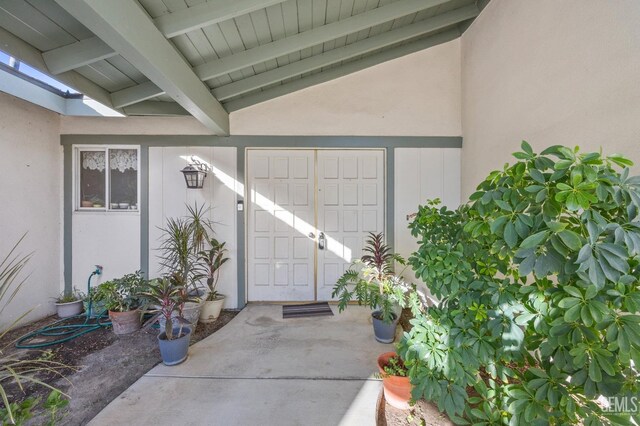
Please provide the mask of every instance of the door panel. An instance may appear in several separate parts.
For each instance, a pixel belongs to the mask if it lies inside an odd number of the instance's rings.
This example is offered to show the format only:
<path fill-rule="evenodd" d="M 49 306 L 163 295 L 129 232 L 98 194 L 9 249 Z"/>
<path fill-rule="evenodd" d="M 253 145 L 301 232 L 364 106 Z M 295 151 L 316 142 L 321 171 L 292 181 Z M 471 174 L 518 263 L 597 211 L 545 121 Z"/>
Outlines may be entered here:
<path fill-rule="evenodd" d="M 384 192 L 384 152 L 380 150 L 262 150 L 247 150 L 247 179 L 248 209 L 247 213 L 248 239 L 248 301 L 296 301 L 331 300 L 331 292 L 337 280 L 355 258 L 359 258 L 368 232 L 383 232 L 385 207 Z M 324 236 L 324 247 L 320 248 L 320 235 Z"/>
<path fill-rule="evenodd" d="M 307 235 L 315 231 L 314 174 L 314 150 L 248 150 L 247 155 L 248 209 L 247 213 L 248 229 L 248 299 L 252 301 L 300 301 L 315 300 L 315 242 Z"/>
<path fill-rule="evenodd" d="M 384 195 L 384 154 L 382 150 L 317 150 L 318 194 L 317 216 L 318 220 L 318 233 L 323 232 L 326 238 L 326 248 L 318 251 L 317 282 L 317 300 L 331 300 L 331 292 L 337 280 L 348 267 L 353 260 L 360 257 L 368 232 L 382 232 L 384 228 L 384 211 L 385 206 Z"/>

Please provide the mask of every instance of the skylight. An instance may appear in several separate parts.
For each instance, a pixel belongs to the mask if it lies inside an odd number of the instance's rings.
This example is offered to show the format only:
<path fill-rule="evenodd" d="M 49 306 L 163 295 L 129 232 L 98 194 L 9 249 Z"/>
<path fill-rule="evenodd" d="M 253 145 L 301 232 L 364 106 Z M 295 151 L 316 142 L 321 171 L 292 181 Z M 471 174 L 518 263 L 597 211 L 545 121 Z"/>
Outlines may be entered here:
<path fill-rule="evenodd" d="M 12 60 L 13 58 L 0 50 L 0 62 L 13 68 L 23 74 L 37 80 L 63 92 L 67 92 L 70 94 L 79 94 L 79 92 L 65 85 L 41 72 L 26 64 L 17 60 Z"/>
<path fill-rule="evenodd" d="M 0 70 L 5 72 L 0 74 L 0 90 L 31 102 L 64 115 L 73 115 L 88 116 L 95 115 L 100 116 L 123 117 L 122 114 L 86 96 L 40 71 L 12 57 L 4 52 L 0 51 Z M 37 86 L 40 91 L 51 93 L 45 96 L 34 96 L 32 89 Z M 16 77 L 20 80 L 10 80 Z M 59 103 L 62 97 L 63 103 Z"/>

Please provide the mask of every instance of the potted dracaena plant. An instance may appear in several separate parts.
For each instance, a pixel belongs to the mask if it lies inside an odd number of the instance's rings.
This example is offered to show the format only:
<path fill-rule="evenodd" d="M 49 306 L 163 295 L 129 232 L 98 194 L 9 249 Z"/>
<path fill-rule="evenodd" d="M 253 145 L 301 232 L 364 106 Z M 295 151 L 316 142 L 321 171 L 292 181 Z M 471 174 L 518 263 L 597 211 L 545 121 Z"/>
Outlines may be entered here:
<path fill-rule="evenodd" d="M 199 270 L 206 282 L 209 292 L 200 313 L 200 322 L 207 323 L 215 321 L 219 316 L 223 306 L 225 297 L 216 290 L 221 266 L 230 259 L 224 255 L 227 251 L 225 247 L 226 242 L 220 242 L 214 238 L 210 238 L 208 243 L 209 245 L 208 249 L 200 251 L 198 257 L 198 266 Z"/>
<path fill-rule="evenodd" d="M 339 299 L 338 307 L 340 312 L 344 310 L 353 299 L 360 305 L 368 306 L 373 310 L 372 315 L 375 338 L 382 343 L 392 343 L 395 339 L 395 333 L 401 308 L 407 306 L 406 295 L 414 286 L 406 282 L 398 275 L 394 273 L 394 261 L 404 266 L 405 262 L 401 256 L 391 252 L 389 248 L 384 242 L 384 237 L 382 233 L 370 233 L 363 251 L 367 253 L 352 263 L 351 267 L 338 279 L 331 296 Z"/>
<path fill-rule="evenodd" d="M 149 327 L 159 320 L 165 323 L 165 329 L 158 336 L 158 341 L 163 363 L 168 366 L 180 364 L 187 358 L 190 335 L 192 331 L 190 322 L 183 316 L 184 303 L 193 302 L 193 297 L 189 296 L 187 290 L 182 284 L 179 276 L 173 275 L 149 281 L 145 290 L 139 294 L 145 299 L 144 312 L 154 314 L 145 324 L 145 328 Z"/>
<path fill-rule="evenodd" d="M 141 303 L 140 296 L 140 291 L 144 288 L 145 282 L 141 270 L 134 273 L 128 274 L 120 278 L 114 279 L 103 283 L 98 286 L 93 294 L 93 301 L 99 304 L 102 303 L 109 312 L 109 317 L 112 323 L 114 333 L 119 335 L 133 333 L 141 328 L 140 319 L 141 317 L 139 309 Z"/>

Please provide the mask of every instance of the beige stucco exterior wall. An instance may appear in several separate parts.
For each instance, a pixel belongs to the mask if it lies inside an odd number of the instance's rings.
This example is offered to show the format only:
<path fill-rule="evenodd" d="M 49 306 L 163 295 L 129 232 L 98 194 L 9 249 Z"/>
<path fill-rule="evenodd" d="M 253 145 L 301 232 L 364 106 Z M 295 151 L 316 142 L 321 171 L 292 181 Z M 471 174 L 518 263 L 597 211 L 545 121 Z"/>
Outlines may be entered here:
<path fill-rule="evenodd" d="M 537 149 L 554 144 L 577 145 L 593 151 L 602 148 L 605 153 L 622 152 L 640 164 L 640 25 L 640 2 L 633 0 L 602 1 L 598 0 L 492 0 L 462 38 L 462 125 L 464 138 L 462 156 L 462 195 L 466 198 L 489 171 L 501 167 L 517 149 L 521 140 L 526 139 Z"/>
<path fill-rule="evenodd" d="M 460 39 L 381 64 L 344 77 L 299 91 L 234 112 L 230 115 L 231 133 L 237 135 L 295 135 L 426 136 L 460 136 Z"/>
<path fill-rule="evenodd" d="M 52 299 L 63 289 L 61 268 L 62 202 L 62 151 L 59 138 L 59 115 L 47 110 L 0 92 L 0 195 L 2 202 L 0 209 L 1 236 L 0 241 L 0 259 L 3 259 L 23 234 L 28 233 L 19 250 L 23 254 L 33 252 L 33 256 L 21 275 L 21 279 L 31 274 L 17 295 L 0 317 L 0 330 L 10 324 L 21 315 L 33 308 L 32 313 L 20 322 L 45 316 L 56 311 Z"/>
<path fill-rule="evenodd" d="M 61 116 L 60 133 L 64 134 L 125 135 L 209 135 L 213 133 L 191 116 L 184 117 L 85 117 Z"/>

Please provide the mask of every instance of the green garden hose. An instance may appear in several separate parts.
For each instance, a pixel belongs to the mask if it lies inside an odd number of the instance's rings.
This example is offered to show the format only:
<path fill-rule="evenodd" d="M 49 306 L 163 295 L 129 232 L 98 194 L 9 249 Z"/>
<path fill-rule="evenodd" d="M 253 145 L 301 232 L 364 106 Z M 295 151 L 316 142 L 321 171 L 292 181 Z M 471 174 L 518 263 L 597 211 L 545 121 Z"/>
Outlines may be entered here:
<path fill-rule="evenodd" d="M 34 349 L 47 347 L 66 342 L 88 333 L 111 325 L 111 322 L 107 320 L 106 310 L 94 315 L 92 311 L 92 301 L 90 296 L 86 313 L 58 320 L 51 324 L 27 334 L 18 339 L 16 343 L 16 348 L 29 349 Z M 87 295 L 90 295 L 91 289 L 91 279 L 97 275 L 101 275 L 102 271 L 102 267 L 96 264 L 96 268 L 90 275 L 87 282 Z M 82 324 L 64 324 L 82 317 L 86 318 Z M 42 337 L 59 337 L 52 340 L 41 341 Z"/>

